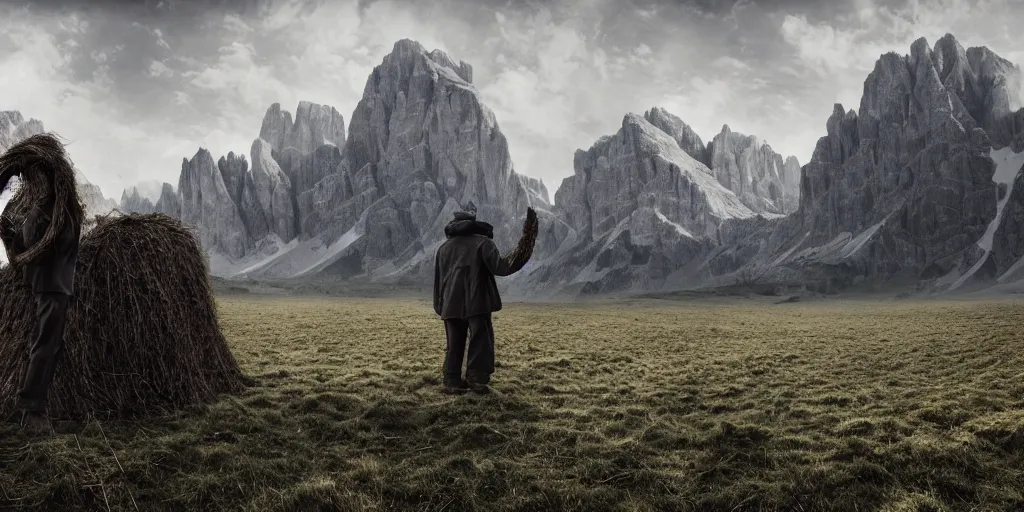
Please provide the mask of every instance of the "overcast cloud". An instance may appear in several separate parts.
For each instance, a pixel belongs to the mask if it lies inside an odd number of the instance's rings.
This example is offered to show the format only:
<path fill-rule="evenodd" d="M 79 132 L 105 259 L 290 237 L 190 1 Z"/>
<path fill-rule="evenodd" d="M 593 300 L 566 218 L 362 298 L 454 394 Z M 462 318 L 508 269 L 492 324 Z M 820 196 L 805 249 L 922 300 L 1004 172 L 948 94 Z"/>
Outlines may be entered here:
<path fill-rule="evenodd" d="M 781 153 L 807 161 L 835 101 L 853 109 L 858 107 L 864 79 L 882 52 L 907 53 L 914 39 L 925 36 L 930 44 L 949 31 L 965 46 L 985 45 L 1017 64 L 1024 61 L 1024 37 L 1009 20 L 1024 19 L 1024 4 L 1018 0 L 838 0 L 834 1 L 594 0 L 519 1 L 427 0 L 295 0 L 216 2 L 180 1 L 0 2 L 0 110 L 18 110 L 72 141 L 69 150 L 77 166 L 109 196 L 119 200 L 123 187 L 153 179 L 176 184 L 182 160 L 205 146 L 217 157 L 231 151 L 247 154 L 268 106 L 276 101 L 292 113 L 300 99 L 333 106 L 349 119 L 370 73 L 399 39 L 410 38 L 474 65 L 474 81 L 507 138 L 517 172 L 543 179 L 552 192 L 572 170 L 573 152 L 618 129 L 624 114 L 661 106 L 681 117 L 707 142 L 727 123 L 732 130 L 760 136 Z"/>

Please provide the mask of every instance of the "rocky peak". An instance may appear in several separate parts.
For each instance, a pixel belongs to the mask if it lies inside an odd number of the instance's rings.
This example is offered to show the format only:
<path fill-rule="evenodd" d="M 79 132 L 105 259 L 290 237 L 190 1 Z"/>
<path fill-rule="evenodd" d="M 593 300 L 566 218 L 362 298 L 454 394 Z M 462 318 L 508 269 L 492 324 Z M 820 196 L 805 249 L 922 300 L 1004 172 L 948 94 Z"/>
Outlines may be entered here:
<path fill-rule="evenodd" d="M 269 229 L 283 240 L 288 241 L 297 236 L 297 228 L 295 216 L 295 199 L 292 193 L 291 181 L 272 157 L 272 149 L 269 143 L 262 139 L 256 139 L 251 146 L 252 170 L 252 188 L 254 196 L 263 214 Z"/>
<path fill-rule="evenodd" d="M 150 213 L 158 210 L 158 204 L 161 197 L 162 188 L 166 184 L 157 180 L 145 180 L 137 184 L 126 188 L 122 193 L 119 207 L 122 211 L 127 212 Z"/>
<path fill-rule="evenodd" d="M 930 47 L 924 38 L 916 40 L 905 57 L 892 52 L 882 55 L 865 81 L 859 112 L 846 112 L 837 104 L 826 124 L 827 134 L 818 141 L 811 161 L 802 171 L 800 230 L 809 233 L 808 243 L 820 244 L 841 236 L 860 237 L 844 258 L 860 250 L 876 259 L 861 271 L 867 276 L 888 276 L 897 272 L 915 277 L 925 274 L 935 277 L 949 272 L 979 239 L 995 213 L 996 188 L 986 132 L 998 110 L 991 101 L 996 82 L 978 79 L 978 68 L 970 64 L 972 50 L 966 50 L 949 34 Z"/>
<path fill-rule="evenodd" d="M 296 149 L 299 155 L 310 155 L 316 148 L 326 144 L 333 145 L 343 149 L 345 142 L 345 125 L 343 116 L 333 107 L 300 100 L 293 123 L 290 113 L 282 110 L 279 103 L 275 103 L 267 110 L 262 125 L 259 138 L 268 142 L 275 153 L 281 153 L 290 148 Z"/>
<path fill-rule="evenodd" d="M 118 206 L 117 202 L 104 196 L 101 189 L 96 185 L 90 182 L 84 174 L 77 167 L 75 171 L 76 185 L 85 208 L 85 213 L 87 218 L 92 218 L 98 215 L 105 215 L 116 209 Z"/>
<path fill-rule="evenodd" d="M 289 112 L 282 110 L 280 104 L 275 102 L 268 109 L 264 117 L 260 131 L 259 138 L 265 140 L 271 144 L 271 147 L 275 148 L 279 151 L 289 145 L 290 141 L 290 134 L 294 123 Z"/>
<path fill-rule="evenodd" d="M 1000 140 L 998 125 L 1001 120 L 1021 107 L 1022 77 L 1020 67 L 1000 57 L 986 47 L 963 48 L 953 35 L 947 34 L 937 41 L 933 49 L 929 50 L 926 39 L 922 38 L 914 42 L 907 60 L 916 75 L 930 74 L 933 68 L 945 93 L 950 94 L 951 109 L 956 119 L 968 132 L 975 127 L 981 127 Z"/>
<path fill-rule="evenodd" d="M 344 250 L 331 252 L 330 260 L 314 265 L 314 271 L 339 272 L 364 272 L 387 263 L 401 269 L 418 261 L 429 263 L 428 252 L 443 239 L 443 224 L 449 221 L 452 209 L 471 200 L 480 206 L 479 215 L 495 226 L 495 239 L 503 246 L 511 246 L 521 227 L 521 217 L 528 204 L 544 203 L 542 187 L 514 173 L 505 139 L 492 112 L 484 106 L 471 82 L 471 66 L 456 62 L 441 51 L 428 51 L 415 41 L 400 40 L 367 79 L 363 96 L 353 112 L 342 161 L 316 184 L 311 191 L 299 195 L 300 227 L 328 243 L 345 239 Z M 335 159 L 330 152 L 319 155 L 327 166 Z"/>
<path fill-rule="evenodd" d="M 300 101 L 296 111 L 295 122 L 290 134 L 290 146 L 295 148 L 303 155 L 309 155 L 317 148 L 323 145 L 333 145 L 343 150 L 345 143 L 345 125 L 343 117 L 334 107 L 312 103 L 307 101 Z"/>
<path fill-rule="evenodd" d="M 156 211 L 177 218 L 181 218 L 181 201 L 179 196 L 175 190 L 173 185 L 169 183 L 163 183 L 160 191 L 160 195 L 155 205 Z"/>
<path fill-rule="evenodd" d="M 539 180 L 525 175 L 518 175 L 519 178 L 524 187 L 530 192 L 531 196 L 534 200 L 540 200 L 540 206 L 550 206 L 550 200 L 548 190 L 544 184 L 542 179 Z"/>
<path fill-rule="evenodd" d="M 248 172 L 248 163 L 244 155 L 237 155 L 233 152 L 229 152 L 226 157 L 222 157 L 218 160 L 217 165 L 229 194 L 235 204 L 240 204 L 242 194 Z"/>
<path fill-rule="evenodd" d="M 187 224 L 199 227 L 200 240 L 205 248 L 214 249 L 223 254 L 237 258 L 245 253 L 247 239 L 243 224 L 220 171 L 216 166 L 210 152 L 204 148 L 200 148 L 191 160 L 183 159 L 178 188 L 181 204 L 181 218 Z"/>
<path fill-rule="evenodd" d="M 832 113 L 826 122 L 826 135 L 820 138 L 817 143 L 811 159 L 812 162 L 830 163 L 840 165 L 848 159 L 859 147 L 858 115 L 854 110 L 844 111 L 843 104 L 835 103 Z"/>
<path fill-rule="evenodd" d="M 785 166 L 782 155 L 775 152 L 770 145 L 756 137 L 732 131 L 728 125 L 723 125 L 721 132 L 707 145 L 711 171 L 719 183 L 737 195 L 744 204 L 756 212 L 775 214 L 785 214 L 795 211 L 798 205 L 799 187 L 797 180 L 786 180 Z"/>
<path fill-rule="evenodd" d="M 796 184 L 796 193 L 799 194 L 799 182 L 801 170 L 801 166 L 797 157 L 790 155 L 784 161 L 784 182 L 788 184 Z"/>
<path fill-rule="evenodd" d="M 30 136 L 40 134 L 45 131 L 42 122 L 34 118 L 26 120 L 19 111 L 0 111 L 0 153 L 4 152 L 12 145 Z"/>
<path fill-rule="evenodd" d="M 120 208 L 124 211 L 128 212 L 151 213 L 155 211 L 155 205 L 147 198 L 142 195 L 137 187 L 133 186 L 123 191 L 120 202 Z"/>
<path fill-rule="evenodd" d="M 638 208 L 648 207 L 693 236 L 716 238 L 721 221 L 732 218 L 745 218 L 755 215 L 735 195 L 716 181 L 706 166 L 681 149 L 673 137 L 648 121 L 646 117 L 631 113 L 624 116 L 620 130 L 613 136 L 601 138 L 586 151 L 577 151 L 574 161 L 574 175 L 564 180 L 555 195 L 560 210 L 565 212 L 566 220 L 589 240 L 597 241 L 619 229 L 620 223 L 631 217 Z"/>
<path fill-rule="evenodd" d="M 710 166 L 710 156 L 704 143 L 698 135 L 684 121 L 660 107 L 655 107 L 644 113 L 644 118 L 649 122 L 671 136 L 685 152 L 698 161 Z"/>
<path fill-rule="evenodd" d="M 441 50 L 435 48 L 429 55 L 434 62 L 444 67 L 451 69 L 468 84 L 473 84 L 473 69 L 471 65 L 463 61 L 455 62 L 448 54 Z"/>
<path fill-rule="evenodd" d="M 974 71 L 970 65 L 966 51 L 952 35 L 947 33 L 944 37 L 940 38 L 935 44 L 932 57 L 939 72 L 940 78 L 947 86 L 954 86 L 958 84 L 961 89 L 967 85 L 966 80 L 974 76 Z M 928 42 L 922 37 L 914 44 L 926 47 Z"/>

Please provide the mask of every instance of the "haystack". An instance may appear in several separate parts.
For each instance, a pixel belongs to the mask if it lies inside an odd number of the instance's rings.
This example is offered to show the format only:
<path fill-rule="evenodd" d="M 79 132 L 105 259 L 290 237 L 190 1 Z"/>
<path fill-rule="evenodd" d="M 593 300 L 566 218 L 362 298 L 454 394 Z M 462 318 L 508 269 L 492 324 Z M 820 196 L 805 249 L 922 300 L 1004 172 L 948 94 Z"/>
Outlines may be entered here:
<path fill-rule="evenodd" d="M 219 328 L 206 262 L 194 235 L 175 219 L 162 214 L 133 214 L 101 220 L 82 240 L 76 278 L 76 295 L 68 314 L 64 356 L 50 393 L 50 414 L 78 419 L 86 415 L 129 417 L 171 411 L 189 405 L 212 401 L 218 394 L 242 390 L 244 378 Z M 9 413 L 27 365 L 29 348 L 36 330 L 33 299 L 18 270 L 7 267 L 0 271 L 0 380 L 0 413 Z"/>
<path fill-rule="evenodd" d="M 75 282 L 75 297 L 68 311 L 64 353 L 49 395 L 49 414 L 64 418 L 103 417 L 131 417 L 166 412 L 215 399 L 218 394 L 242 390 L 245 380 L 219 329 L 206 260 L 194 234 L 178 221 L 161 213 L 98 218 L 96 226 L 82 238 Z M 37 329 L 34 299 L 17 263 L 31 260 L 36 254 L 23 254 L 11 257 L 13 264 L 0 270 L 0 417 L 12 413 Z M 76 194 L 74 187 L 67 189 L 67 170 L 45 165 L 21 166 L 22 174 L 50 172 L 54 179 L 42 181 L 23 178 L 23 183 L 48 183 L 57 195 Z M 23 188 L 11 201 L 24 203 L 39 196 Z M 6 184 L 12 167 L 0 165 L 0 184 Z M 25 204 L 10 206 L 4 216 L 25 211 Z M 46 238 L 30 251 L 37 253 L 50 240 Z"/>

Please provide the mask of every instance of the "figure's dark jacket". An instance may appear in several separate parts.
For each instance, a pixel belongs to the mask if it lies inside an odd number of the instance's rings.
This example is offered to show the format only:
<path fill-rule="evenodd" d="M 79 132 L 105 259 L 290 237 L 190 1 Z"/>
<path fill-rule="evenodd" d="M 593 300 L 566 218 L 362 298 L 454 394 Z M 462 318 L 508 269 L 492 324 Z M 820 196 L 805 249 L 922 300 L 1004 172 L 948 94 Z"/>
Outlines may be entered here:
<path fill-rule="evenodd" d="M 433 293 L 434 310 L 442 319 L 463 318 L 500 311 L 503 306 L 494 276 L 507 276 L 517 271 L 502 256 L 491 238 L 493 232 L 489 224 L 472 220 L 457 220 L 450 223 L 445 230 L 448 239 L 436 250 Z"/>
<path fill-rule="evenodd" d="M 33 293 L 61 293 L 73 296 L 75 271 L 79 249 L 81 226 L 66 217 L 52 245 L 35 260 L 23 267 L 23 276 L 32 289 Z M 16 253 L 20 253 L 31 247 L 44 236 L 49 227 L 50 215 L 40 207 L 30 209 L 20 233 L 5 233 L 5 243 L 12 243 Z"/>

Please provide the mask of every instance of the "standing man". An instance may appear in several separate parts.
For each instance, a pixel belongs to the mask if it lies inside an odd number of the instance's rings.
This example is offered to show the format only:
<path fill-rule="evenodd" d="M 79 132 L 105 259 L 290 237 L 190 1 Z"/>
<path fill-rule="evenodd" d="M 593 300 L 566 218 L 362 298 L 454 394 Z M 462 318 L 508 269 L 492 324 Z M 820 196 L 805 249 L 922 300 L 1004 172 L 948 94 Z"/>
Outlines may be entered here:
<path fill-rule="evenodd" d="M 18 398 L 18 408 L 21 413 L 20 423 L 24 428 L 39 433 L 52 431 L 46 412 L 47 396 L 64 349 L 63 339 L 67 310 L 74 291 L 74 279 L 84 212 L 74 181 L 74 170 L 61 142 L 49 133 L 30 137 L 16 144 L 0 157 L 0 186 L 6 186 L 7 179 L 16 174 L 21 177 L 22 187 L 0 217 L 0 231 L 12 266 L 21 266 L 25 281 L 31 288 L 35 298 L 38 328 L 31 351 L 27 369 Z M 23 223 L 19 222 L 15 217 L 23 217 Z"/>
<path fill-rule="evenodd" d="M 470 202 L 464 211 L 454 213 L 454 220 L 445 227 L 446 240 L 436 252 L 433 293 L 434 309 L 444 322 L 446 332 L 447 344 L 444 366 L 444 392 L 451 394 L 463 393 L 469 390 L 481 394 L 489 393 L 490 377 L 494 370 L 494 336 L 491 315 L 503 308 L 494 276 L 508 276 L 520 270 L 531 257 L 538 230 L 537 216 L 533 208 L 528 208 L 522 236 L 515 250 L 503 258 L 493 240 L 493 228 L 490 224 L 476 220 L 476 207 Z M 462 365 L 468 337 L 466 379 L 462 379 Z"/>

